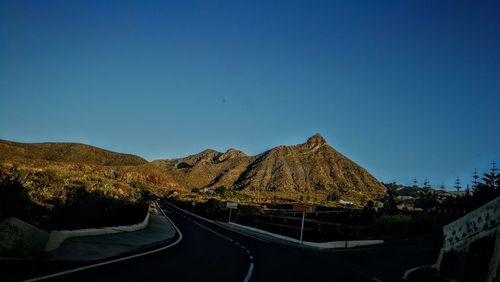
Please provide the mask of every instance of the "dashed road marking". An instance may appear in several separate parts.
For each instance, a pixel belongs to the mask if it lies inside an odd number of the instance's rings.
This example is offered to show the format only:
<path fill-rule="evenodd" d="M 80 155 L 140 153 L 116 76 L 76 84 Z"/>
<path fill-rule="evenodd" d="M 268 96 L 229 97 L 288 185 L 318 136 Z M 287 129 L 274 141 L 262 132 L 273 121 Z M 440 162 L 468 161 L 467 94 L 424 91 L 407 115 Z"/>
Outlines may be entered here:
<path fill-rule="evenodd" d="M 254 265 L 253 261 L 254 259 L 252 255 L 250 255 L 250 251 L 243 245 L 236 241 L 226 236 L 219 233 L 214 230 L 199 223 L 195 220 L 193 220 L 189 217 L 179 213 L 182 216 L 193 222 L 195 224 L 205 229 L 234 243 L 244 249 L 249 256 L 251 262 L 247 274 L 244 279 L 243 282 L 248 282 L 251 277 L 253 273 Z M 168 204 L 176 208 L 177 209 L 182 211 L 193 216 L 215 224 L 225 229 L 251 237 L 254 237 L 249 235 L 239 232 L 216 223 L 215 221 L 211 221 L 195 214 L 191 213 L 176 206 L 170 203 L 166 202 Z M 263 241 L 265 241 L 264 240 L 257 238 L 256 239 Z"/>

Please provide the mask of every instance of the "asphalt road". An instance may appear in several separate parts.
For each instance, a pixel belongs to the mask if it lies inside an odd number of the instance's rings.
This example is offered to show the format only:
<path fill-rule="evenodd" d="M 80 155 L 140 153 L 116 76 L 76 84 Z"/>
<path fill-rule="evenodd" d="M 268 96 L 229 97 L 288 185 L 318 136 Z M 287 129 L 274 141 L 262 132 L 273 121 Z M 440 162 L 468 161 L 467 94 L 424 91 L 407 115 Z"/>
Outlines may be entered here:
<path fill-rule="evenodd" d="M 166 250 L 153 254 L 69 274 L 48 280 L 51 281 L 243 281 L 247 278 L 252 281 L 399 281 L 406 269 L 435 262 L 438 247 L 423 241 L 406 241 L 392 242 L 387 244 L 356 249 L 344 250 L 316 251 L 271 243 L 230 231 L 218 225 L 199 219 L 166 204 L 162 204 L 164 211 L 182 232 L 183 238 L 179 243 Z"/>

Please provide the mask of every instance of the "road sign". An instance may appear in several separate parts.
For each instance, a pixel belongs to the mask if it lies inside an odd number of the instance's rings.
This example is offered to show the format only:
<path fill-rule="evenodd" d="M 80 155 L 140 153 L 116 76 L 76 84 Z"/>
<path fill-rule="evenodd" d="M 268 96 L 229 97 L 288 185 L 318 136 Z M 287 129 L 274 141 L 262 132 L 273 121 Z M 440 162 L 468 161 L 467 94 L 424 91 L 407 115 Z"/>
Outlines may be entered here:
<path fill-rule="evenodd" d="M 316 211 L 316 206 L 311 205 L 299 204 L 294 204 L 293 209 L 295 211 L 303 212 L 307 213 L 311 213 Z"/>
<path fill-rule="evenodd" d="M 305 214 L 307 213 L 311 213 L 316 211 L 316 206 L 312 205 L 298 204 L 294 204 L 293 209 L 295 211 L 303 212 L 302 219 L 301 229 L 300 238 L 300 243 L 304 242 L 303 241 L 303 235 L 305 219 Z"/>
<path fill-rule="evenodd" d="M 229 208 L 229 214 L 228 223 L 230 223 L 231 218 L 231 214 L 233 209 L 237 209 L 238 205 L 238 203 L 231 202 L 227 202 L 226 205 L 227 208 Z"/>

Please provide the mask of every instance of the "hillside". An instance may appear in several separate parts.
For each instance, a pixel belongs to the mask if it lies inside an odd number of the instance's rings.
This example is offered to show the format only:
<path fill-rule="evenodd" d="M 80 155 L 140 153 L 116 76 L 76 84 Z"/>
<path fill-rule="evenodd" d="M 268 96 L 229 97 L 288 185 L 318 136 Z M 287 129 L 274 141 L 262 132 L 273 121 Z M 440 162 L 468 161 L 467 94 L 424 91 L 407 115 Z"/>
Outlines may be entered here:
<path fill-rule="evenodd" d="M 332 148 L 320 134 L 316 134 L 308 139 L 304 144 L 289 146 L 279 146 L 256 156 L 247 156 L 243 152 L 231 149 L 224 153 L 208 150 L 184 158 L 173 160 L 160 160 L 152 162 L 171 173 L 177 182 L 189 188 L 200 188 L 224 186 L 234 190 L 239 190 L 255 196 L 273 197 L 273 195 L 297 200 L 302 195 L 308 195 L 319 201 L 324 200 L 332 195 L 359 202 L 365 202 L 369 199 L 377 198 L 385 192 L 385 187 L 379 182 L 367 171 Z"/>
<path fill-rule="evenodd" d="M 42 161 L 68 163 L 74 163 L 100 165 L 107 166 L 123 166 L 127 165 L 131 166 L 147 164 L 148 162 L 144 159 L 134 155 L 118 153 L 109 151 L 88 145 L 75 143 L 22 143 L 0 140 L 0 160 L 17 161 L 23 162 L 30 161 Z"/>
<path fill-rule="evenodd" d="M 138 156 L 113 152 L 87 145 L 70 143 L 49 143 L 27 144 L 8 141 L 0 141 L 0 216 L 16 216 L 44 228 L 58 228 L 72 226 L 90 226 L 94 224 L 121 223 L 124 217 L 136 218 L 135 211 L 128 215 L 127 210 L 142 206 L 154 197 L 161 196 L 179 186 L 168 173 Z"/>
<path fill-rule="evenodd" d="M 153 161 L 153 163 L 169 172 L 179 184 L 186 188 L 191 188 L 220 187 L 218 186 L 232 187 L 246 168 L 255 158 L 248 156 L 244 153 L 235 149 L 230 149 L 223 153 L 208 149 L 201 152 L 181 159 L 171 160 L 159 160 Z"/>

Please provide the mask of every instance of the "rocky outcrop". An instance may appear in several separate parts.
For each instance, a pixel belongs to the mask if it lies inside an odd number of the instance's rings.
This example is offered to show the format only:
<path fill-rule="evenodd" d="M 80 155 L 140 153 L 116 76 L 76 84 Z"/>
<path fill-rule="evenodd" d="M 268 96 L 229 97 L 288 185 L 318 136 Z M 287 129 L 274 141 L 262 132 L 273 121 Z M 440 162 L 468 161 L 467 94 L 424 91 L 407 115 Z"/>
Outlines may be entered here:
<path fill-rule="evenodd" d="M 360 194 L 366 199 L 377 197 L 385 192 L 385 188 L 366 170 L 332 148 L 320 134 L 315 134 L 302 144 L 290 146 L 279 146 L 256 156 L 248 156 L 242 152 L 235 149 L 230 149 L 224 153 L 208 150 L 177 160 L 171 160 L 155 161 L 154 163 L 171 172 L 177 182 L 192 188 L 198 188 L 224 186 L 228 188 L 256 192 L 311 193 L 320 191 L 325 194 L 334 192 L 340 195 L 345 194 Z"/>

